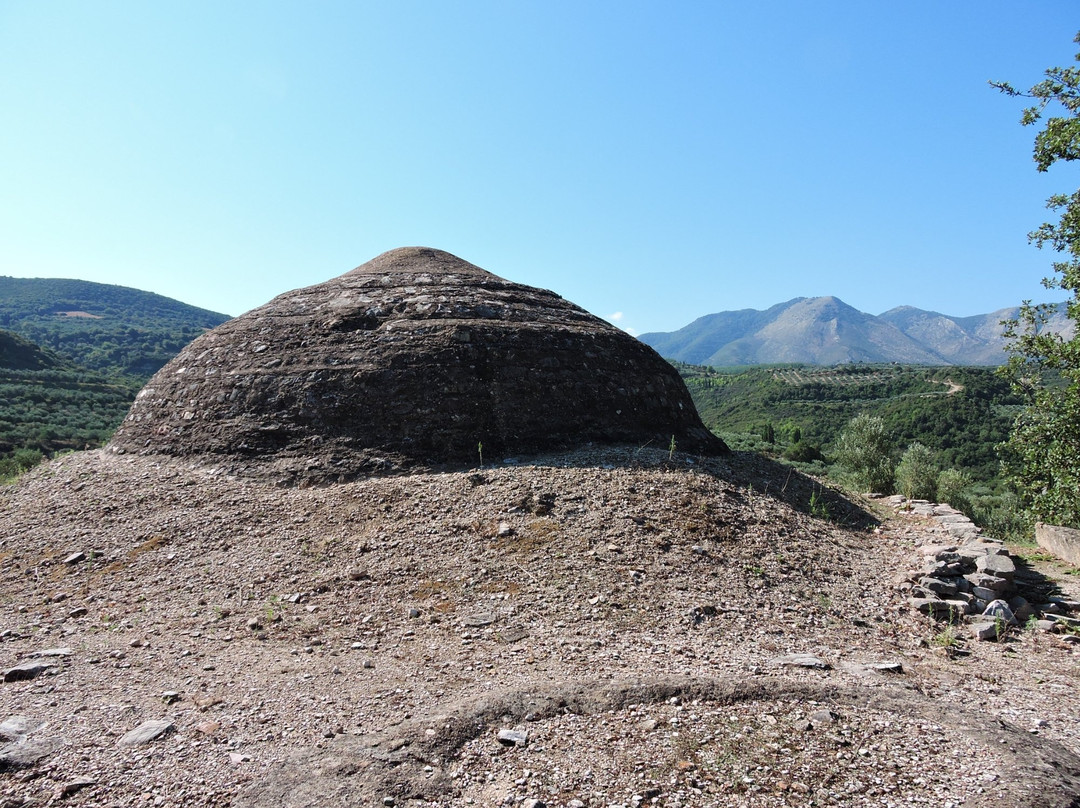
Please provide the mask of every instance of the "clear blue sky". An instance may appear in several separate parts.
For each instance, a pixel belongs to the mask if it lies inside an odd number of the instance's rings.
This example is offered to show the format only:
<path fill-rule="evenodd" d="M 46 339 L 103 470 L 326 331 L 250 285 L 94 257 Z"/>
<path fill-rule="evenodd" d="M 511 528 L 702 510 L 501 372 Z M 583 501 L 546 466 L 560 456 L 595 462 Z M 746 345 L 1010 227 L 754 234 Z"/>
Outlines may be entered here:
<path fill-rule="evenodd" d="M 1031 299 L 1062 299 L 1039 286 L 1053 257 L 1026 244 L 1026 233 L 1046 219 L 1045 197 L 1078 188 L 1075 170 L 1065 165 L 1040 176 L 1031 162 L 1032 129 L 1019 127 L 1020 105 L 988 87 L 989 78 L 1030 87 L 1050 65 L 1072 63 L 1080 15 L 1076 2 L 974 0 L 666 2 L 513 2 L 142 2 L 0 2 L 0 275 L 78 278 L 145 289 L 224 313 L 239 314 L 282 292 L 332 278 L 394 246 L 421 245 L 443 248 L 511 280 L 548 288 L 634 332 L 673 330 L 708 312 L 769 306 L 797 296 L 832 295 L 873 314 L 904 303 L 956 315 L 983 313 Z"/>

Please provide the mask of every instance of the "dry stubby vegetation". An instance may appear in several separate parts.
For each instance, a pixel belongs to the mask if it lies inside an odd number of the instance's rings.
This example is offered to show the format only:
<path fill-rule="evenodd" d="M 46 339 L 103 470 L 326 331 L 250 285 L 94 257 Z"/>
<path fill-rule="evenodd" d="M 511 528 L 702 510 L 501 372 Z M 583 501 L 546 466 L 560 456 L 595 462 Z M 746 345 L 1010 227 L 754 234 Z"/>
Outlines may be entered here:
<path fill-rule="evenodd" d="M 410 805 L 1069 805 L 1080 792 L 1080 704 L 1075 653 L 1053 636 L 1013 632 L 1000 643 L 952 644 L 946 656 L 931 642 L 941 628 L 906 610 L 890 579 L 931 527 L 876 519 L 802 477 L 748 454 L 700 463 L 677 453 L 613 449 L 472 470 L 380 478 L 320 488 L 282 489 L 150 459 L 80 452 L 40 467 L 0 494 L 0 659 L 5 670 L 38 660 L 38 676 L 15 675 L 0 685 L 0 805 Z M 127 733 L 153 720 L 164 733 L 136 744 Z M 812 494 L 828 521 L 806 513 Z"/>

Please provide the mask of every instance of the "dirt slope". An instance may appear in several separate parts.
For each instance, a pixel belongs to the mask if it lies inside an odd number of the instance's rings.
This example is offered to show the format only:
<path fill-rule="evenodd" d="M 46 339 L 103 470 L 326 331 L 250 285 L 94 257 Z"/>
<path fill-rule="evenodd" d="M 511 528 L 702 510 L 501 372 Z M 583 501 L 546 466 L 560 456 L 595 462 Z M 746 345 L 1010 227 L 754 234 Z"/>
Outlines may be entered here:
<path fill-rule="evenodd" d="M 891 580 L 927 527 L 889 521 L 880 528 L 848 503 L 825 497 L 845 527 L 803 513 L 811 483 L 752 457 L 737 455 L 705 463 L 659 452 L 612 448 L 454 473 L 423 473 L 317 488 L 275 488 L 154 459 L 79 452 L 43 467 L 0 494 L 0 669 L 10 670 L 43 649 L 71 649 L 33 678 L 16 672 L 0 691 L 0 806 L 43 805 L 463 805 L 1071 805 L 1080 791 L 1080 704 L 1075 653 L 1052 636 L 1015 633 L 1002 643 L 971 645 L 966 656 L 946 659 L 927 644 L 938 629 L 906 609 Z M 126 733 L 153 719 L 170 724 L 154 741 L 122 746 Z M 826 667 L 801 667 L 777 661 L 791 654 L 814 655 Z M 889 674 L 869 665 L 894 662 L 903 669 Z"/>

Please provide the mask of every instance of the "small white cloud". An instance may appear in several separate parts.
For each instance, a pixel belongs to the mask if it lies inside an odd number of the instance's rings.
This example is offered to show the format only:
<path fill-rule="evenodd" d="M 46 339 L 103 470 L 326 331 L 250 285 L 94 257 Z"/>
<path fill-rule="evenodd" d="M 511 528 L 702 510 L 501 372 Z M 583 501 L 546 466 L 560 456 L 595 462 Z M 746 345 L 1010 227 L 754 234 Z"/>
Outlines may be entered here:
<path fill-rule="evenodd" d="M 603 318 L 614 324 L 617 324 L 619 328 L 632 336 L 637 336 L 639 332 L 637 330 L 625 325 L 620 324 L 624 317 L 624 313 L 621 311 L 617 311 Z"/>

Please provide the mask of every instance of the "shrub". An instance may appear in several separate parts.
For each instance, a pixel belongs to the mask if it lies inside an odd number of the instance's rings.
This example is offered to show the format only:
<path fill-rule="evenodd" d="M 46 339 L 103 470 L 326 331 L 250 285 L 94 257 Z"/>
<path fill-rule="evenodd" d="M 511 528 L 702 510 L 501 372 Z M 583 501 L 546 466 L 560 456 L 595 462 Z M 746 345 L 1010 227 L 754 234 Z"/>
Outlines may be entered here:
<path fill-rule="evenodd" d="M 900 492 L 909 499 L 921 499 L 934 500 L 937 496 L 937 484 L 939 472 L 934 452 L 919 442 L 913 442 L 901 458 L 895 472 L 896 482 Z"/>
<path fill-rule="evenodd" d="M 949 468 L 941 471 L 937 480 L 937 497 L 939 501 L 947 503 L 960 510 L 966 512 L 969 500 L 968 495 L 965 490 L 973 483 L 971 476 L 964 470 Z"/>
<path fill-rule="evenodd" d="M 785 459 L 796 462 L 807 463 L 826 460 L 819 448 L 803 441 L 799 441 L 787 449 L 784 453 Z"/>
<path fill-rule="evenodd" d="M 883 421 L 879 417 L 862 414 L 852 419 L 841 434 L 837 443 L 836 462 L 846 470 L 849 482 L 865 491 L 870 491 L 884 494 L 892 491 L 894 476 L 894 465 Z"/>

